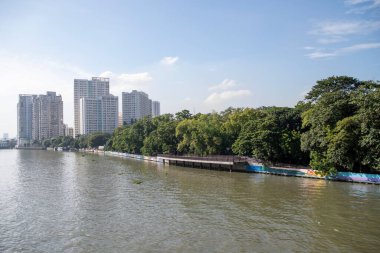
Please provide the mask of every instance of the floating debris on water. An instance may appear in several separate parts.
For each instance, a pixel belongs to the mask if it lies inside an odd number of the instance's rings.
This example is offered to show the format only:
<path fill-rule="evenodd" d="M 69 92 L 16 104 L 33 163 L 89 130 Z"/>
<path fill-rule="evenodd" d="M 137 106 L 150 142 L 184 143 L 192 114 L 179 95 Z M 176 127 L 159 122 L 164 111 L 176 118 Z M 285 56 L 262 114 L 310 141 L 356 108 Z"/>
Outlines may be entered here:
<path fill-rule="evenodd" d="M 133 182 L 135 184 L 141 184 L 143 181 L 140 179 L 134 179 Z"/>

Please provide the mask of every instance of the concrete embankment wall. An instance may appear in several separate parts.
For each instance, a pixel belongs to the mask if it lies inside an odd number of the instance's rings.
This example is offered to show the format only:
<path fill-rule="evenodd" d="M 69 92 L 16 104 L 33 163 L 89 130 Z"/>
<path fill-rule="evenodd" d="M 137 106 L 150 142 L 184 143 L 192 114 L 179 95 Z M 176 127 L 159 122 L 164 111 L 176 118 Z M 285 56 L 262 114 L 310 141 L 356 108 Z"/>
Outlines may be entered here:
<path fill-rule="evenodd" d="M 276 168 L 268 167 L 258 164 L 251 164 L 247 166 L 247 170 L 258 173 L 262 173 L 278 175 L 289 176 L 303 177 L 325 179 L 330 180 L 352 182 L 363 183 L 380 184 L 380 175 L 378 174 L 357 173 L 347 172 L 339 172 L 333 176 L 322 177 L 317 175 L 315 171 L 311 169 L 281 168 L 282 167 Z"/>
<path fill-rule="evenodd" d="M 369 183 L 380 184 L 380 175 L 378 174 L 357 173 L 346 172 L 338 172 L 337 175 L 330 178 L 328 179 L 343 181 L 349 181 L 356 182 Z"/>

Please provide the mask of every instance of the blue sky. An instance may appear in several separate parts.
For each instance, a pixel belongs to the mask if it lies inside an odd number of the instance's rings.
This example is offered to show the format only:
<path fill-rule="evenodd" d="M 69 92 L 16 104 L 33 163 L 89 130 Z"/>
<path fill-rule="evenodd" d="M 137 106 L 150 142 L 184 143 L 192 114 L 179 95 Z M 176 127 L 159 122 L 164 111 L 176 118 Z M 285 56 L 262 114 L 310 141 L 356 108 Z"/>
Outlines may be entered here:
<path fill-rule="evenodd" d="M 228 107 L 288 106 L 294 106 L 317 80 L 333 75 L 348 75 L 364 80 L 380 80 L 380 0 L 331 0 L 309 1 L 304 0 L 270 1 L 172 0 L 126 1 L 21 1 L 1 0 L 0 5 L 0 71 L 2 91 L 0 95 L 1 131 L 16 135 L 16 106 L 19 93 L 41 94 L 49 90 L 62 94 L 64 102 L 64 122 L 73 125 L 73 78 L 89 78 L 100 75 L 110 77 L 111 93 L 120 96 L 122 91 L 142 90 L 148 93 L 152 99 L 161 101 L 161 111 L 173 113 L 186 108 L 193 112 L 219 111 Z"/>

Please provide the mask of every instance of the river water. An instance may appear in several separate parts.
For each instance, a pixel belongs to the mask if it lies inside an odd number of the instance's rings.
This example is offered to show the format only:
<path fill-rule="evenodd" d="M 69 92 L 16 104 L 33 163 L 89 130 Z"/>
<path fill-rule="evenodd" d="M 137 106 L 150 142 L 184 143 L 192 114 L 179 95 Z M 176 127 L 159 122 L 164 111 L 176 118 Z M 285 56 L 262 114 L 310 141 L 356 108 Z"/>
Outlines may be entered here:
<path fill-rule="evenodd" d="M 257 174 L 234 173 L 185 168 L 105 156 L 47 151 L 0 150 L 0 252 L 286 252 L 380 252 L 380 186 Z"/>

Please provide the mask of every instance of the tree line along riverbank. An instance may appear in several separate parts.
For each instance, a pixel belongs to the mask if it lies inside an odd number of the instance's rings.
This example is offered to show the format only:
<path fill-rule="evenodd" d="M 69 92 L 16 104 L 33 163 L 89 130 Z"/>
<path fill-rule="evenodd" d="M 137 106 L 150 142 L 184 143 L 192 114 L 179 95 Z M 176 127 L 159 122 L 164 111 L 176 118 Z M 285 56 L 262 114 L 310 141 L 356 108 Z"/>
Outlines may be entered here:
<path fill-rule="evenodd" d="M 153 118 L 147 117 L 139 120 L 133 124 L 117 128 L 112 135 L 99 133 L 79 136 L 75 139 L 67 136 L 44 140 L 42 142 L 43 147 L 64 147 L 87 148 L 105 146 L 106 150 L 146 155 L 167 154 L 207 156 L 212 155 L 234 155 L 254 157 L 265 162 L 309 165 L 314 169 L 326 174 L 342 171 L 380 173 L 380 83 L 376 81 L 361 81 L 353 77 L 341 76 L 333 76 L 322 80 L 317 81 L 305 98 L 294 107 L 229 108 L 219 113 L 197 114 L 193 115 L 187 110 L 171 114 L 166 114 Z"/>

